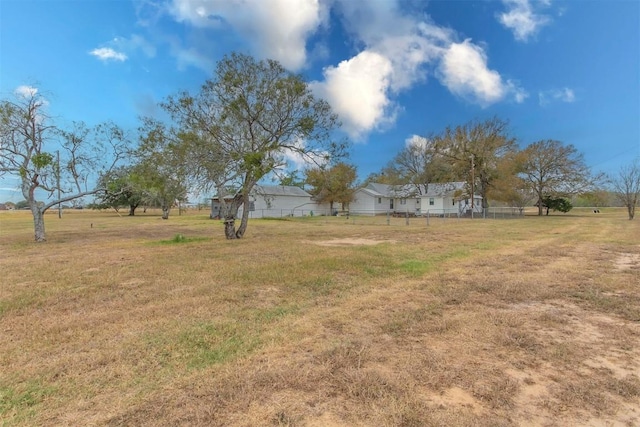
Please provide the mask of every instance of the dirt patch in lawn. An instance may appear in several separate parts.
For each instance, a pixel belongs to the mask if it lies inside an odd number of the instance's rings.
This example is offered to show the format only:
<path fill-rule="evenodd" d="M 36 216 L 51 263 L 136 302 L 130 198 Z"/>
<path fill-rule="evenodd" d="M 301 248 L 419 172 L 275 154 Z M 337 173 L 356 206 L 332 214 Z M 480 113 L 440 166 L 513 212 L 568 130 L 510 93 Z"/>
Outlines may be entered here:
<path fill-rule="evenodd" d="M 616 269 L 621 270 L 627 270 L 636 269 L 640 268 L 640 254 L 628 253 L 621 253 L 615 261 L 615 265 Z"/>

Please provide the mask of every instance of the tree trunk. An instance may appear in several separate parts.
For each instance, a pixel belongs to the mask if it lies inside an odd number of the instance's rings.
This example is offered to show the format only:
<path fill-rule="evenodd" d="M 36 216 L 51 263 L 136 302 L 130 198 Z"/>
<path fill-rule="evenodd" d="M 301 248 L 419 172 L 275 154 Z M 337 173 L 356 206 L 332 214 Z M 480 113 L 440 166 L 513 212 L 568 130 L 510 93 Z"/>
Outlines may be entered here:
<path fill-rule="evenodd" d="M 226 239 L 231 240 L 239 238 L 236 231 L 235 226 L 235 221 L 239 207 L 241 206 L 243 200 L 241 196 L 235 196 L 233 200 L 228 204 L 223 204 L 220 209 L 220 215 L 224 214 L 225 235 Z M 249 209 L 245 209 L 246 212 Z M 243 214 L 244 217 L 244 211 Z M 245 227 L 246 230 L 246 224 Z"/>
<path fill-rule="evenodd" d="M 242 238 L 247 229 L 249 213 L 249 209 L 250 201 L 248 195 L 247 197 L 243 197 L 242 203 L 244 206 L 243 213 L 240 226 L 236 232 L 236 237 L 238 238 Z"/>
<path fill-rule="evenodd" d="M 629 220 L 633 220 L 635 215 L 635 204 L 631 205 L 629 205 L 627 206 L 628 210 L 628 214 Z"/>
<path fill-rule="evenodd" d="M 230 218 L 226 217 L 224 221 L 225 229 L 225 235 L 226 239 L 230 240 L 237 239 L 235 227 L 235 218 Z"/>
<path fill-rule="evenodd" d="M 538 216 L 543 216 L 543 207 L 544 209 L 542 198 L 540 197 L 539 196 L 537 204 L 538 210 Z"/>
<path fill-rule="evenodd" d="M 489 183 L 482 179 L 482 177 L 481 176 L 480 189 L 480 196 L 482 197 L 481 206 L 483 210 L 483 211 L 489 208 L 489 205 L 487 195 L 488 191 Z M 474 196 L 473 194 L 472 197 Z"/>
<path fill-rule="evenodd" d="M 162 218 L 163 220 L 167 220 L 169 217 L 170 207 L 167 205 L 163 204 L 162 207 Z"/>
<path fill-rule="evenodd" d="M 137 207 L 138 206 L 132 205 L 129 206 L 129 211 L 128 216 L 133 216 L 135 215 L 135 211 Z"/>
<path fill-rule="evenodd" d="M 42 242 L 46 241 L 45 233 L 44 214 L 34 201 L 31 209 L 34 221 L 35 239 L 36 242 Z"/>

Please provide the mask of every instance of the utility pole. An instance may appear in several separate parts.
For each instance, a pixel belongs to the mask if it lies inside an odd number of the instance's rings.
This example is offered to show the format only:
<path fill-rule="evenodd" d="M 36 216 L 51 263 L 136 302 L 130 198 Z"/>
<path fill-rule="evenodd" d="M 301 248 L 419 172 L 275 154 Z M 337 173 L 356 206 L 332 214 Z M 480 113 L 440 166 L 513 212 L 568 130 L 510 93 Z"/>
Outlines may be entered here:
<path fill-rule="evenodd" d="M 60 183 L 60 161 L 59 150 L 56 151 L 57 155 L 57 166 L 56 170 L 57 188 L 57 194 L 58 200 L 60 200 L 61 196 Z M 59 220 L 62 216 L 62 211 L 61 204 L 59 201 L 58 205 L 58 214 Z"/>
<path fill-rule="evenodd" d="M 475 171 L 474 154 L 471 154 L 471 216 L 473 219 L 474 211 L 474 205 L 475 185 Z"/>

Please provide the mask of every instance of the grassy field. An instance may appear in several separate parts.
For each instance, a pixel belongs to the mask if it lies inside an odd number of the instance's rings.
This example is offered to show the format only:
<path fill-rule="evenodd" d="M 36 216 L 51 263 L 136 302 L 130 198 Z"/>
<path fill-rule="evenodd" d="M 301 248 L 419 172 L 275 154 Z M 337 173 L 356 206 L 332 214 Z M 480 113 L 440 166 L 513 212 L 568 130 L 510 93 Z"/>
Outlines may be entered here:
<path fill-rule="evenodd" d="M 603 209 L 601 214 L 575 210 L 571 214 L 504 220 L 415 220 L 371 218 L 318 217 L 284 220 L 251 220 L 245 240 L 224 241 L 222 225 L 202 210 L 162 221 L 156 213 L 123 218 L 111 212 L 68 211 L 58 220 L 56 211 L 46 214 L 47 243 L 34 244 L 30 212 L 0 212 L 0 423 L 5 426 L 174 425 L 236 426 L 640 426 L 640 221 L 628 221 L 623 210 Z"/>

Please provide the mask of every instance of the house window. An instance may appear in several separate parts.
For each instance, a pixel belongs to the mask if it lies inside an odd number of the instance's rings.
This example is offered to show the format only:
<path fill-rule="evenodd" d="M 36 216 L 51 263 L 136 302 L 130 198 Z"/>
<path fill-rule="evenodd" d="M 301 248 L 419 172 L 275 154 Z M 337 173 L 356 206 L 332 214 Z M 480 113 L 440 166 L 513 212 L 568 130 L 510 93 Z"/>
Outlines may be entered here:
<path fill-rule="evenodd" d="M 254 201 L 250 201 L 249 204 L 249 211 L 255 211 L 255 203 Z"/>
<path fill-rule="evenodd" d="M 401 199 L 400 201 L 400 205 L 406 205 L 406 199 Z"/>
<path fill-rule="evenodd" d="M 434 206 L 435 205 L 435 201 L 434 198 L 429 198 L 429 204 L 430 206 Z"/>
<path fill-rule="evenodd" d="M 382 200 L 379 196 L 378 200 L 378 204 L 381 204 L 382 202 Z"/>

